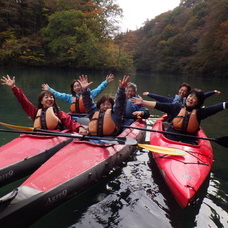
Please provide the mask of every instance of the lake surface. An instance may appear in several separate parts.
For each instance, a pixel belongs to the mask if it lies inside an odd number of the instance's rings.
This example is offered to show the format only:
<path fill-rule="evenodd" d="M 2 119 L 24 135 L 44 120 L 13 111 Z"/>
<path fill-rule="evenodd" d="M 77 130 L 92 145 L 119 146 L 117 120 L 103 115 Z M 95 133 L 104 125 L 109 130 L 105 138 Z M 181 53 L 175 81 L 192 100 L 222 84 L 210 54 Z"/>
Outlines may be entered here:
<path fill-rule="evenodd" d="M 158 228 L 168 227 L 181 228 L 228 227 L 228 148 L 212 143 L 214 151 L 214 162 L 209 180 L 204 185 L 201 193 L 199 202 L 185 210 L 181 209 L 173 198 L 164 182 L 153 161 L 149 161 L 148 151 L 144 150 L 137 150 L 133 156 L 124 164 L 118 168 L 110 175 L 91 188 L 52 211 L 33 224 L 30 228 L 51 227 L 103 228 L 119 227 L 126 228 Z M 1 76 L 8 74 L 16 77 L 16 85 L 23 89 L 28 98 L 36 105 L 38 96 L 41 90 L 41 83 L 47 83 L 56 90 L 63 92 L 70 93 L 70 84 L 72 80 L 82 74 L 88 74 L 89 80 L 94 82 L 91 88 L 95 88 L 101 81 L 105 80 L 106 73 L 98 73 L 94 74 L 85 72 L 79 72 L 72 70 L 55 70 L 35 68 L 0 68 Z M 167 96 L 174 96 L 180 83 L 186 82 L 195 87 L 208 91 L 216 89 L 222 92 L 220 95 L 215 95 L 209 98 L 205 101 L 205 105 L 211 105 L 219 102 L 228 100 L 228 79 L 222 78 L 186 76 L 150 74 L 130 74 L 132 82 L 135 82 L 138 86 L 138 94 L 147 91 Z M 23 111 L 8 86 L 1 86 L 0 93 L 0 121 L 3 122 L 23 126 L 32 126 L 32 123 Z M 228 111 L 226 110 L 203 121 L 201 125 L 207 134 L 208 137 L 215 138 L 228 135 Z M 104 93 L 115 94 L 118 85 L 118 81 L 123 75 L 116 75 L 116 80 L 109 85 Z M 22 183 L 24 178 L 0 189 L 0 195 L 3 195 L 15 187 Z M 11 133 L 6 134 L 1 133 L 0 142 L 1 146 L 18 136 Z M 58 101 L 58 105 L 66 112 L 69 110 L 68 104 Z M 151 114 L 155 117 L 163 113 L 151 109 Z"/>

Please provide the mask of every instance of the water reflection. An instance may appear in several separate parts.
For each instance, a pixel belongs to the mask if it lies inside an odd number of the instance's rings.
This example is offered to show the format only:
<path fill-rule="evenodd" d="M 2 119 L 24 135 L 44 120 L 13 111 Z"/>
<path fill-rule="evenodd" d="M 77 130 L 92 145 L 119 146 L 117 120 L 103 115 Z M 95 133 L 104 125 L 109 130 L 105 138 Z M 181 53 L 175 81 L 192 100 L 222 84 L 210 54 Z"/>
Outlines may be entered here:
<path fill-rule="evenodd" d="M 147 151 L 139 150 L 126 164 L 101 181 L 95 186 L 57 208 L 32 225 L 31 228 L 60 227 L 75 227 L 79 228 L 83 227 L 121 227 L 126 228 L 130 227 L 145 228 L 157 227 L 162 228 L 172 227 L 177 228 L 188 227 L 190 228 L 195 227 L 199 228 L 210 227 L 228 227 L 228 178 L 228 169 L 227 165 L 228 161 L 228 149 L 212 143 L 215 160 L 213 165 L 209 183 L 205 183 L 205 190 L 197 204 L 192 206 L 186 210 L 182 210 L 170 193 L 161 175 L 152 163 L 149 167 L 147 163 L 149 160 Z M 228 79 L 224 78 L 204 78 L 189 76 L 145 74 L 133 74 L 132 79 L 138 86 L 139 95 L 144 91 L 148 91 L 167 96 L 171 96 L 176 93 L 177 86 L 184 81 L 190 83 L 194 87 L 202 88 L 205 92 L 216 89 L 222 92 L 220 96 L 213 96 L 206 100 L 205 105 L 211 105 L 222 101 L 226 101 L 228 97 Z M 26 68 L 20 69 L 14 68 L 6 69 L 0 68 L 1 75 L 8 73 L 16 76 L 17 84 L 21 87 L 32 102 L 37 103 L 37 96 L 41 90 L 41 84 L 45 82 L 56 89 L 63 92 L 69 92 L 69 85 L 72 79 L 87 72 L 79 72 L 64 70 L 33 69 Z M 31 122 L 23 112 L 9 89 L 1 85 L 0 95 L 1 99 L 0 106 L 0 121 L 21 126 L 32 126 Z M 203 121 L 202 126 L 209 137 L 219 137 L 228 135 L 228 130 L 227 111 L 223 111 Z M 106 76 L 105 72 L 98 74 L 89 72 L 88 74 L 96 87 Z M 118 85 L 118 79 L 123 75 L 117 75 L 115 81 L 104 92 L 114 94 Z M 4 144 L 17 136 L 9 134 L 1 134 L 0 146 Z M 69 110 L 68 104 L 57 101 L 63 111 Z M 155 115 L 159 115 L 162 113 L 151 109 L 151 114 Z M 0 193 L 8 192 L 7 188 L 1 188 Z"/>

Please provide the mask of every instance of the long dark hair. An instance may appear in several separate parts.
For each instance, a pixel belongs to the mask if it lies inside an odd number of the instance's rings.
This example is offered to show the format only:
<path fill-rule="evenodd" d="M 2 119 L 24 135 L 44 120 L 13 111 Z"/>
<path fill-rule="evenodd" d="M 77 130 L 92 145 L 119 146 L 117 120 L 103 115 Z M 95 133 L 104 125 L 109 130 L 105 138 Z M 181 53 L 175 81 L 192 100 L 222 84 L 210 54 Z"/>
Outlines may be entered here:
<path fill-rule="evenodd" d="M 70 86 L 71 90 L 71 94 L 74 96 L 76 96 L 76 94 L 74 90 L 74 86 L 75 82 L 78 82 L 80 86 L 81 86 L 78 80 L 76 79 L 74 79 L 71 84 Z"/>
<path fill-rule="evenodd" d="M 43 91 L 39 94 L 38 99 L 38 107 L 37 105 L 38 109 L 44 108 L 43 107 L 43 105 L 41 103 L 42 100 L 45 95 L 53 96 L 54 98 L 54 102 L 53 109 L 54 107 L 54 112 L 58 112 L 59 110 L 59 108 L 56 103 L 56 99 L 53 92 L 49 91 L 50 90 L 46 90 L 44 91 Z"/>
<path fill-rule="evenodd" d="M 100 109 L 100 105 L 106 101 L 110 102 L 113 108 L 114 103 L 114 99 L 109 95 L 104 95 L 97 101 L 97 105 L 96 103 L 98 109 Z"/>
<path fill-rule="evenodd" d="M 194 94 L 196 96 L 198 100 L 198 105 L 194 108 L 198 108 L 202 107 L 205 99 L 204 92 L 200 89 L 195 88 L 193 89 L 189 92 L 189 96 L 190 94 Z"/>

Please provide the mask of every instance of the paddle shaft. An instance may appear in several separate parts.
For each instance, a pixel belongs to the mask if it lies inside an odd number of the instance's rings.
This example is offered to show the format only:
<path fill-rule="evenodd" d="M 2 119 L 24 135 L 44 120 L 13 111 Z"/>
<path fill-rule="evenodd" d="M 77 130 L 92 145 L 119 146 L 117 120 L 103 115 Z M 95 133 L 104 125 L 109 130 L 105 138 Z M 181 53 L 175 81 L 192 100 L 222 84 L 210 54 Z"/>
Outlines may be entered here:
<path fill-rule="evenodd" d="M 41 132 L 27 131 L 17 131 L 9 129 L 0 129 L 0 132 L 6 132 L 24 134 L 38 135 L 51 136 L 56 136 L 74 138 L 79 138 L 85 140 L 91 139 L 96 140 L 106 141 L 110 141 L 111 144 L 116 144 L 113 142 L 118 142 L 119 144 L 136 145 L 137 145 L 137 141 L 133 139 L 124 137 L 105 137 L 89 136 L 85 136 L 73 134 L 57 132 L 45 130 L 41 130 L 35 129 Z"/>
<path fill-rule="evenodd" d="M 217 142 L 217 139 L 213 138 L 207 138 L 195 136 L 189 135 L 179 134 L 174 132 L 170 132 L 157 130 L 149 129 L 134 127 L 126 126 L 122 126 L 125 128 L 140 129 L 146 131 L 161 133 L 166 134 L 180 136 L 192 138 L 197 139 L 201 139 L 206 140 L 213 141 Z"/>

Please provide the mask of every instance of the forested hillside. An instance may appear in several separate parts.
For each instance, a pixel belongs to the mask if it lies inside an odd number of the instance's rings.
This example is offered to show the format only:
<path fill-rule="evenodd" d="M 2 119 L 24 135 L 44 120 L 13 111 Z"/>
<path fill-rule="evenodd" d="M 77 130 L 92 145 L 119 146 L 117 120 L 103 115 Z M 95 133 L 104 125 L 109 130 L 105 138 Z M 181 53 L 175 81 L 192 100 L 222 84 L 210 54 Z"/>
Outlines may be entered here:
<path fill-rule="evenodd" d="M 228 76 L 228 0 L 182 0 L 180 6 L 171 11 L 161 14 L 154 19 L 146 22 L 143 27 L 136 31 L 130 31 L 125 34 L 121 34 L 116 38 L 116 42 L 120 45 L 123 51 L 126 51 L 134 56 L 134 64 L 137 70 L 164 73 L 191 74 L 198 74 L 218 76 Z"/>
<path fill-rule="evenodd" d="M 118 45 L 114 44 L 112 37 L 115 33 L 116 29 L 114 21 L 117 17 L 121 15 L 122 11 L 112 0 L 0 0 L 0 64 L 22 64 L 34 66 L 47 66 L 70 67 L 97 70 L 120 70 L 132 66 L 132 57 L 120 51 Z"/>
<path fill-rule="evenodd" d="M 133 67 L 139 71 L 148 71 L 162 73 L 189 74 L 197 74 L 219 76 L 228 76 L 228 0 L 182 0 L 179 6 L 172 11 L 166 12 L 149 21 L 146 21 L 143 27 L 135 31 L 129 31 L 123 34 L 118 34 L 116 21 L 120 18 L 122 11 L 114 0 L 0 0 L 0 65 L 22 64 L 29 66 L 40 66 L 71 67 L 79 69 L 125 71 Z"/>

